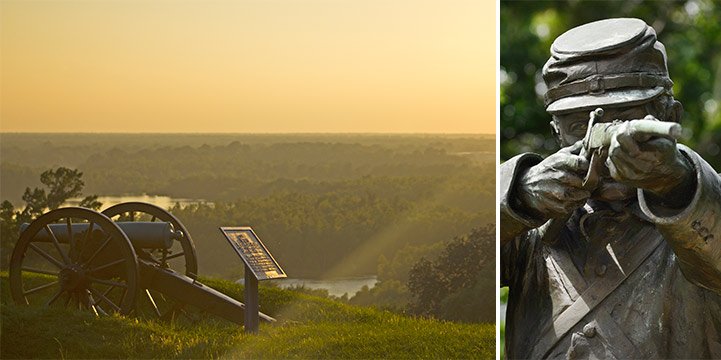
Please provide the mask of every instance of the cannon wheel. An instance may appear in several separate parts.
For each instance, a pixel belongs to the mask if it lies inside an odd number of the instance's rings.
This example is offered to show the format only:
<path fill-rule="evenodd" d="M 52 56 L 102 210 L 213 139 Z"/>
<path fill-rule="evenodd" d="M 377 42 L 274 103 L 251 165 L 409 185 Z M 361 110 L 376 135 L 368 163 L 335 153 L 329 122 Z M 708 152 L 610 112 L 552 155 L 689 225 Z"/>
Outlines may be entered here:
<path fill-rule="evenodd" d="M 104 215 L 89 209 L 77 207 L 69 207 L 54 210 L 42 215 L 30 224 L 21 235 L 12 253 L 9 270 L 10 289 L 13 300 L 19 304 L 44 304 L 48 306 L 76 307 L 80 309 L 89 309 L 96 314 L 116 312 L 122 315 L 128 314 L 133 308 L 138 291 L 139 275 L 136 254 L 128 238 L 114 222 Z M 67 224 L 68 228 L 77 223 L 87 223 L 90 229 L 78 234 L 73 234 L 70 230 L 67 242 L 60 242 L 49 226 L 53 224 Z M 35 236 L 44 232 L 51 241 L 44 242 L 36 241 Z"/>
<path fill-rule="evenodd" d="M 153 253 L 157 252 L 152 261 L 164 267 L 168 267 L 180 272 L 193 279 L 197 279 L 197 258 L 194 243 L 189 232 L 181 222 L 174 216 L 164 209 L 155 205 L 141 202 L 128 202 L 115 205 L 105 209 L 102 213 L 112 219 L 117 216 L 121 216 L 115 221 L 148 221 L 141 218 L 140 214 L 145 214 L 150 215 L 150 221 L 159 221 L 168 222 L 172 224 L 175 231 L 181 231 L 184 237 L 179 241 L 181 248 L 177 251 L 171 247 L 171 249 L 154 249 Z M 182 256 L 185 261 L 185 268 L 183 272 L 176 264 L 170 263 L 167 261 L 178 258 Z"/>
<path fill-rule="evenodd" d="M 176 243 L 169 249 L 151 249 L 150 251 L 140 250 L 139 256 L 148 260 L 160 267 L 170 268 L 180 273 L 184 271 L 185 275 L 193 279 L 197 279 L 197 258 L 194 243 L 189 232 L 177 218 L 164 209 L 152 204 L 141 202 L 128 202 L 112 206 L 102 211 L 106 216 L 117 221 L 149 221 L 162 221 L 171 223 L 175 231 L 182 231 L 183 237 L 179 240 L 180 246 Z M 172 301 L 153 289 L 144 289 L 145 294 L 151 305 L 156 315 L 162 319 L 171 319 L 178 313 L 184 313 L 182 303 Z M 181 259 L 185 259 L 185 269 L 181 268 Z"/>

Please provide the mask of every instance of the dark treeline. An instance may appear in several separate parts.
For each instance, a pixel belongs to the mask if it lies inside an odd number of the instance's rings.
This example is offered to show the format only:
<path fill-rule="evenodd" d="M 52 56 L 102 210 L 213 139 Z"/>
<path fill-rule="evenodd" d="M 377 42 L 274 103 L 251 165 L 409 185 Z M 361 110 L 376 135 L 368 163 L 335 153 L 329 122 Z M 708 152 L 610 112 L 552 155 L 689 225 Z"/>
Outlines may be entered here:
<path fill-rule="evenodd" d="M 233 199 L 238 197 L 263 195 L 293 185 L 292 180 L 303 179 L 295 185 L 313 188 L 313 183 L 353 179 L 363 176 L 446 176 L 472 172 L 477 169 L 464 158 L 446 153 L 444 149 L 428 148 L 410 153 L 403 153 L 380 147 L 351 144 L 323 144 L 301 143 L 260 145 L 252 146 L 235 142 L 226 146 L 192 148 L 187 146 L 176 148 L 163 148 L 129 153 L 119 150 L 94 155 L 83 165 L 88 181 L 88 191 L 109 195 L 117 195 L 142 191 L 174 197 L 200 198 L 212 201 Z"/>
<path fill-rule="evenodd" d="M 153 150 L 163 148 L 179 148 L 187 146 L 193 148 L 226 146 L 235 142 L 251 146 L 265 146 L 273 144 L 312 143 L 319 144 L 353 144 L 371 146 L 377 145 L 394 151 L 411 152 L 431 147 L 445 149 L 448 153 L 469 152 L 488 152 L 492 155 L 495 151 L 495 137 L 491 135 L 443 135 L 399 134 L 382 135 L 378 134 L 135 134 L 85 133 L 72 134 L 32 133 L 0 133 L 0 150 L 3 162 L 19 164 L 33 168 L 48 168 L 61 165 L 73 168 L 79 168 L 93 155 L 107 152 L 114 149 L 126 152 L 135 152 L 139 150 Z"/>
<path fill-rule="evenodd" d="M 418 312 L 414 304 L 422 300 L 410 291 L 411 271 L 423 259 L 440 259 L 453 239 L 472 238 L 495 219 L 495 143 L 492 137 L 477 135 L 237 135 L 130 135 L 88 134 L 70 135 L 2 134 L 2 200 L 19 201 L 27 187 L 40 186 L 39 174 L 58 165 L 76 168 L 83 173 L 84 193 L 100 195 L 161 195 L 187 199 L 205 199 L 201 204 L 177 205 L 170 209 L 188 228 L 196 244 L 200 274 L 221 276 L 233 280 L 242 278 L 242 264 L 219 230 L 219 226 L 252 226 L 289 276 L 297 278 L 331 278 L 378 275 L 377 287 L 344 297 L 343 301 L 429 315 L 456 320 L 443 309 L 430 313 Z M 444 298 L 457 293 L 467 294 L 456 300 L 475 294 L 487 277 L 472 266 L 468 284 L 471 294 L 455 287 L 442 290 Z M 415 281 L 436 281 L 426 270 L 423 278 L 415 277 Z"/>
<path fill-rule="evenodd" d="M 387 177 L 430 176 L 448 177 L 476 173 L 477 165 L 492 164 L 495 145 L 492 138 L 480 135 L 463 137 L 447 135 L 236 135 L 145 135 L 77 134 L 69 135 L 35 134 L 2 134 L 2 190 L 2 199 L 18 202 L 25 187 L 40 185 L 37 179 L 40 173 L 52 167 L 63 166 L 79 169 L 84 172 L 87 192 L 103 195 L 147 194 L 196 199 L 231 201 L 239 197 L 267 196 L 278 190 L 292 190 L 317 193 L 356 188 L 359 184 L 351 180 L 364 176 L 377 176 L 375 189 L 399 187 L 399 180 Z M 428 181 L 420 178 L 419 183 Z"/>

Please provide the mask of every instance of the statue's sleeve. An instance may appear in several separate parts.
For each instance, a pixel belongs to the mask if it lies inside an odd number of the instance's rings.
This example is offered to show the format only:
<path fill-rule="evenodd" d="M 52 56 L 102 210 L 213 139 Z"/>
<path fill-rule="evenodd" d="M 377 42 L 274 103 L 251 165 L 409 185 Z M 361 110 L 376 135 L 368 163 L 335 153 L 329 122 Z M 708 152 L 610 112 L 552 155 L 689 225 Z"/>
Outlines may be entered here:
<path fill-rule="evenodd" d="M 643 212 L 655 223 L 658 230 L 664 237 L 676 255 L 682 272 L 687 279 L 697 285 L 721 294 L 721 176 L 702 158 L 695 152 L 686 146 L 678 145 L 681 153 L 685 155 L 695 170 L 696 188 L 689 205 L 681 209 L 671 209 L 652 202 L 645 197 L 642 189 L 638 191 L 639 204 Z"/>
<path fill-rule="evenodd" d="M 524 276 L 523 272 L 531 258 L 538 244 L 538 235 L 535 229 L 543 224 L 542 220 L 532 218 L 513 206 L 514 187 L 518 176 L 521 171 L 540 162 L 542 158 L 538 155 L 529 153 L 516 156 L 501 164 L 499 173 L 500 187 L 499 207 L 500 217 L 500 243 L 501 249 L 500 270 L 501 286 L 508 286 L 516 278 Z"/>
<path fill-rule="evenodd" d="M 500 187 L 499 201 L 500 231 L 500 244 L 502 246 L 519 235 L 542 225 L 545 221 L 539 220 L 527 215 L 520 209 L 515 209 L 513 203 L 516 181 L 521 171 L 539 163 L 542 159 L 538 154 L 526 153 L 514 157 L 500 165 L 499 177 Z"/>

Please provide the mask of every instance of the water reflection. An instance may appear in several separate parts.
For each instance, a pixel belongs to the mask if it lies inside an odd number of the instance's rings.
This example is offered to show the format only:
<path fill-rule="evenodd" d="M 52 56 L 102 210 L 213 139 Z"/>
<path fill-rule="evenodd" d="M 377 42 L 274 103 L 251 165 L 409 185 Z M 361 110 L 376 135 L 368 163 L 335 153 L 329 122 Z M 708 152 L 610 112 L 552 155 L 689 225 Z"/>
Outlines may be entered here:
<path fill-rule="evenodd" d="M 377 281 L 377 276 L 371 276 L 369 277 L 346 278 L 330 279 L 291 279 L 293 278 L 274 280 L 274 282 L 283 288 L 294 286 L 303 286 L 313 289 L 327 289 L 329 295 L 337 296 L 339 297 L 346 293 L 351 297 L 361 290 L 363 286 L 373 287 Z"/>
<path fill-rule="evenodd" d="M 101 210 L 117 204 L 127 202 L 143 202 L 153 204 L 165 209 L 167 209 L 178 203 L 185 205 L 201 203 L 205 203 L 206 201 L 202 199 L 189 199 L 173 198 L 165 196 L 148 195 L 145 194 L 141 195 L 113 196 L 99 196 L 97 200 L 103 204 Z M 76 198 L 72 198 L 67 200 L 62 206 L 78 206 L 83 198 L 80 197 Z"/>

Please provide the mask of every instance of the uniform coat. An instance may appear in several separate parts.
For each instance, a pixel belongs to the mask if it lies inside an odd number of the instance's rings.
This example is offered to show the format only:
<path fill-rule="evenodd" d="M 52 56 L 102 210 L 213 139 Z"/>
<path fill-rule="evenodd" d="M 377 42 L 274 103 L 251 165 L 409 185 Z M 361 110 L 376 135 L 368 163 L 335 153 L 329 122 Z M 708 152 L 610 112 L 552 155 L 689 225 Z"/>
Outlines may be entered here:
<path fill-rule="evenodd" d="M 590 200 L 575 212 L 555 239 L 544 239 L 545 224 L 513 208 L 513 188 L 521 170 L 539 163 L 541 156 L 523 153 L 500 165 L 501 285 L 510 287 L 506 319 L 506 357 L 511 358 L 721 358 L 721 176 L 691 149 L 679 144 L 679 149 L 694 167 L 697 185 L 689 205 L 677 211 L 647 202 L 641 189 L 636 198 L 620 203 L 607 203 Z"/>

